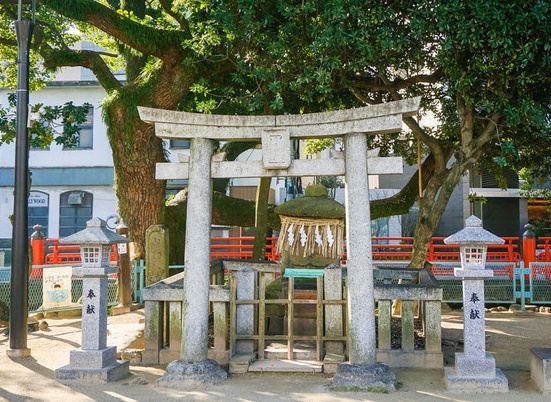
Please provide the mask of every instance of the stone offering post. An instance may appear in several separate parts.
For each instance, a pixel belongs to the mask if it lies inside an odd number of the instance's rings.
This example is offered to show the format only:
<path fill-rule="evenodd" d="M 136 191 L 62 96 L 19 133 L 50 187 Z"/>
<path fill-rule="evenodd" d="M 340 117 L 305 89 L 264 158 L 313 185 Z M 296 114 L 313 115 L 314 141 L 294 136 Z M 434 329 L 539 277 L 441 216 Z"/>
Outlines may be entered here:
<path fill-rule="evenodd" d="M 107 229 L 105 221 L 98 218 L 94 218 L 87 222 L 87 228 L 61 240 L 62 244 L 77 244 L 81 246 L 81 260 L 82 266 L 74 268 L 73 275 L 83 278 L 82 313 L 82 339 L 81 348 L 70 351 L 70 364 L 56 370 L 56 377 L 60 379 L 77 379 L 98 382 L 106 382 L 113 381 L 127 377 L 129 373 L 129 362 L 116 360 L 116 347 L 108 347 L 106 343 L 107 339 L 107 298 L 108 275 L 117 272 L 116 268 L 109 267 L 109 261 L 112 245 L 116 243 L 126 243 L 128 238 L 115 234 Z"/>
<path fill-rule="evenodd" d="M 479 392 L 483 393 L 508 391 L 508 381 L 500 369 L 496 368 L 494 357 L 486 352 L 485 337 L 485 310 L 484 279 L 493 277 L 493 271 L 484 269 L 488 244 L 503 244 L 504 240 L 482 228 L 480 219 L 475 216 L 471 216 L 466 220 L 465 228 L 445 239 L 444 244 L 460 244 L 461 268 L 454 268 L 454 275 L 463 279 L 464 342 L 464 353 L 455 353 L 455 368 L 446 368 L 445 372 L 447 389 L 465 392 Z"/>
<path fill-rule="evenodd" d="M 126 243 L 121 243 L 118 248 L 119 281 L 119 284 L 117 298 L 119 304 L 115 308 L 119 314 L 130 312 L 132 303 L 132 289 L 131 278 L 132 272 L 130 258 L 127 245 Z M 129 232 L 128 227 L 122 220 L 116 227 L 116 233 L 127 238 Z"/>

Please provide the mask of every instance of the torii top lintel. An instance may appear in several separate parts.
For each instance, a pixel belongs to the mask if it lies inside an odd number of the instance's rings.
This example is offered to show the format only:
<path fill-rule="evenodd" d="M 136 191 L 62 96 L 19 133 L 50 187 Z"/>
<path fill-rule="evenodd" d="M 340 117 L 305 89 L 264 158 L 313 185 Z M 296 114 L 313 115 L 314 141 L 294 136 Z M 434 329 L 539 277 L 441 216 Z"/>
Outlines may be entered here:
<path fill-rule="evenodd" d="M 340 136 L 351 133 L 388 133 L 399 132 L 402 127 L 402 118 L 415 114 L 419 110 L 420 96 L 397 101 L 357 108 L 317 113 L 268 116 L 214 115 L 174 111 L 142 107 L 138 107 L 140 116 L 143 121 L 155 123 L 156 136 L 163 138 L 182 139 L 205 138 L 220 140 L 252 140 L 262 138 L 262 134 L 271 131 L 286 130 L 290 138 L 315 138 Z"/>

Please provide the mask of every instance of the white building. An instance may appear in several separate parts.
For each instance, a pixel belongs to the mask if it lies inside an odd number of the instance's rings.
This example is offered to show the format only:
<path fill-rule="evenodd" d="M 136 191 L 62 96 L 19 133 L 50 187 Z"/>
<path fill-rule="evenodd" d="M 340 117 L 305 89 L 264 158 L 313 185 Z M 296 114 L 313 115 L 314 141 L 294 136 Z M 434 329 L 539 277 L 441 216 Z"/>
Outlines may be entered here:
<path fill-rule="evenodd" d="M 31 149 L 29 163 L 32 174 L 32 184 L 29 202 L 29 235 L 34 224 L 44 225 L 46 237 L 53 238 L 64 237 L 84 228 L 86 223 L 92 216 L 107 219 L 117 214 L 117 203 L 113 185 L 113 164 L 112 155 L 106 132 L 106 127 L 102 117 L 101 103 L 106 94 L 89 70 L 78 67 L 62 69 L 53 82 L 49 83 L 44 89 L 30 94 L 30 104 L 59 105 L 71 101 L 76 105 L 91 104 L 87 122 L 81 126 L 78 146 L 68 149 L 53 142 L 48 149 Z M 15 151 L 15 143 L 0 145 L 0 248 L 9 248 L 12 234 L 12 227 L 9 217 L 13 212 L 13 194 Z M 178 154 L 189 153 L 189 141 L 178 140 L 165 143 L 171 159 L 175 160 L 179 158 Z M 256 186 L 258 179 L 250 180 L 235 180 L 230 184 L 234 187 L 242 187 L 243 191 L 232 191 L 230 195 L 248 195 Z M 274 180 L 271 201 L 278 203 L 285 201 L 284 180 Z M 185 181 L 168 181 L 168 191 L 173 193 L 185 186 Z M 244 152 L 241 158 L 252 159 L 261 159 L 261 153 L 256 150 Z M 7 105 L 8 94 L 14 90 L 0 89 L 0 105 Z"/>

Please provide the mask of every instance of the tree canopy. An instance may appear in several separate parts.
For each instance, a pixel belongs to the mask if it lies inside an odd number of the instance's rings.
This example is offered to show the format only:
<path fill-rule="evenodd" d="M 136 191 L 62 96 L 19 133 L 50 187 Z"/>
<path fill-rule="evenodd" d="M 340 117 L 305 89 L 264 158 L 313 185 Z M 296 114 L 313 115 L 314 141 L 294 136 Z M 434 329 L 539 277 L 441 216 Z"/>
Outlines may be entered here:
<path fill-rule="evenodd" d="M 138 239 L 148 225 L 163 220 L 161 207 L 164 184 L 153 181 L 155 163 L 164 159 L 162 147 L 151 127 L 138 119 L 136 105 L 204 112 L 262 114 L 296 113 L 345 108 L 423 95 L 420 116 L 406 118 L 407 134 L 370 138 L 372 147 L 381 147 L 382 153 L 398 153 L 413 161 L 417 140 L 422 142 L 425 159 L 423 173 L 424 192 L 419 199 L 420 210 L 415 233 L 418 265 L 424 258 L 424 249 L 460 177 L 480 161 L 495 170 L 533 165 L 542 172 L 550 172 L 551 4 L 548 0 L 477 1 L 459 0 L 332 0 L 321 2 L 314 0 L 214 0 L 43 0 L 38 3 L 33 59 L 38 62 L 32 76 L 41 84 L 57 66 L 81 66 L 91 69 L 108 94 L 102 106 L 113 151 L 121 213 Z M 12 26 L 15 0 L 0 3 L 0 64 L 6 67 L 0 75 L 1 84 L 14 84 L 14 36 Z M 373 213 L 403 213 L 417 197 L 417 175 L 395 198 L 374 205 Z M 102 46 L 103 51 L 73 49 L 78 36 Z M 138 195 L 142 210 L 128 211 L 127 200 Z M 127 73 L 124 81 L 117 80 L 113 72 L 123 69 Z"/>

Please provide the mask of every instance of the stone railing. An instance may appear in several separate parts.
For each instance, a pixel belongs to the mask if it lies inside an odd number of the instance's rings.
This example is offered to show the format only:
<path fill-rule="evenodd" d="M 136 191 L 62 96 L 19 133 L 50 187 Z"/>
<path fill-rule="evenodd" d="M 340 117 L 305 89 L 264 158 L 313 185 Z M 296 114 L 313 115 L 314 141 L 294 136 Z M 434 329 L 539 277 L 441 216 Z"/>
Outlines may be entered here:
<path fill-rule="evenodd" d="M 432 274 L 428 270 L 384 268 L 374 270 L 375 286 L 375 297 L 378 307 L 378 342 L 377 355 L 378 361 L 385 363 L 393 367 L 410 367 L 443 368 L 443 355 L 441 349 L 441 311 L 442 289 Z M 400 300 L 401 309 L 400 320 L 401 333 L 399 341 L 400 349 L 392 349 L 393 338 L 392 313 L 392 302 Z M 417 316 L 421 323 L 421 328 L 424 335 L 424 348 L 416 348 L 415 341 L 415 306 L 418 302 Z"/>
<path fill-rule="evenodd" d="M 184 271 L 143 289 L 143 296 L 145 308 L 145 349 L 142 355 L 142 364 L 165 364 L 180 358 L 182 327 L 182 308 Z M 214 341 L 208 350 L 209 357 L 224 365 L 228 363 L 229 355 L 227 333 L 228 321 L 229 289 L 221 285 L 211 285 L 209 292 L 209 307 L 213 317 L 213 333 Z M 218 282 L 221 277 L 215 272 L 211 280 Z"/>

